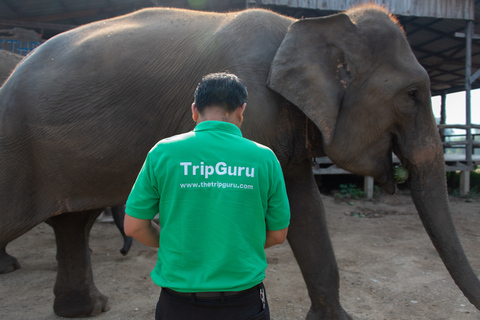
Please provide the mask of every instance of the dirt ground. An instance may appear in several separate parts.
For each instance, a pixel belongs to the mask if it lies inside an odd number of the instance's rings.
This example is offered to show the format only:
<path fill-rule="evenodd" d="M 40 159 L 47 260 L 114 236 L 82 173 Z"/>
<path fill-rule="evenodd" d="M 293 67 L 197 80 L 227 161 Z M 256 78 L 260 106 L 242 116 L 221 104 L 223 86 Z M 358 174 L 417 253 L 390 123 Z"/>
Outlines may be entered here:
<path fill-rule="evenodd" d="M 394 196 L 383 196 L 373 201 L 357 200 L 337 202 L 332 196 L 322 196 L 326 208 L 329 227 L 340 271 L 342 305 L 357 320 L 409 319 L 462 320 L 480 319 L 480 312 L 473 307 L 454 284 L 433 247 L 422 226 L 409 196 L 399 194 Z M 94 225 L 91 236 L 92 261 L 96 285 L 100 291 L 109 297 L 110 310 L 94 319 L 153 319 L 155 305 L 160 290 L 149 279 L 149 273 L 155 263 L 156 251 L 135 241 L 127 257 L 119 253 L 122 243 L 121 237 L 113 223 L 99 222 Z M 43 223 L 7 246 L 8 252 L 18 258 L 22 268 L 14 272 L 0 276 L 0 319 L 57 319 L 53 312 L 53 286 L 56 275 L 55 244 L 52 228 Z M 273 320 L 304 319 L 309 307 L 309 298 L 297 264 L 293 257 L 289 245 L 285 243 L 267 250 L 269 265 L 265 282 Z M 480 202 L 455 198 L 450 200 L 454 222 L 465 250 L 474 270 L 480 274 Z"/>

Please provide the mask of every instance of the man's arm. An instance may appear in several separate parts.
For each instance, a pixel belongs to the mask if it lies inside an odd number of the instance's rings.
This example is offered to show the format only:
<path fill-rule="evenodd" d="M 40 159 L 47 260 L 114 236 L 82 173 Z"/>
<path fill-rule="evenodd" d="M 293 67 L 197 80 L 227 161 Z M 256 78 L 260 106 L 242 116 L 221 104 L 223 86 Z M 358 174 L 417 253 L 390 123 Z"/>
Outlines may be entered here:
<path fill-rule="evenodd" d="M 287 228 L 275 231 L 272 231 L 267 229 L 266 232 L 266 240 L 264 248 L 267 248 L 277 244 L 281 244 L 285 241 L 288 231 L 288 226 Z"/>
<path fill-rule="evenodd" d="M 159 246 L 160 226 L 151 220 L 139 219 L 125 214 L 124 227 L 124 231 L 126 235 L 134 238 L 146 246 L 158 248 Z"/>

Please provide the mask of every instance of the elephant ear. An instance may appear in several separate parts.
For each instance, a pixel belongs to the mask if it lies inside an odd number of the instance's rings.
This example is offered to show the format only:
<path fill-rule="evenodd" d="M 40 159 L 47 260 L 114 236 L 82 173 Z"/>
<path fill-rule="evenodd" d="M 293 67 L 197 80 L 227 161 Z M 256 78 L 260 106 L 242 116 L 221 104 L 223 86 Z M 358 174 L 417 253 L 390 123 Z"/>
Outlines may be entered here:
<path fill-rule="evenodd" d="M 346 14 L 337 14 L 324 18 L 306 19 L 297 21 L 292 24 L 277 52 L 272 63 L 270 72 L 267 82 L 267 86 L 278 93 L 301 109 L 307 117 L 311 119 L 321 131 L 325 144 L 329 145 L 333 138 L 336 123 L 343 95 L 351 80 L 351 71 L 349 65 L 347 49 L 351 51 L 351 44 L 359 41 L 355 36 L 357 28 Z"/>

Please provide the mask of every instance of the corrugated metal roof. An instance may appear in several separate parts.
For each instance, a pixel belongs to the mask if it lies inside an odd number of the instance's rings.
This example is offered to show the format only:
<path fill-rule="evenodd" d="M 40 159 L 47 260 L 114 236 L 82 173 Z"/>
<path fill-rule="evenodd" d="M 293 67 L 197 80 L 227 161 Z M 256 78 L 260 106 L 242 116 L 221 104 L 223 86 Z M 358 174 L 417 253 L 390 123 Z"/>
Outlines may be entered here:
<path fill-rule="evenodd" d="M 453 19 L 474 20 L 474 0 L 426 0 L 422 1 L 414 0 L 259 0 L 256 4 L 267 5 L 272 5 L 293 7 L 309 9 L 339 11 L 343 11 L 347 10 L 351 7 L 361 4 L 372 3 L 383 6 L 395 15 L 425 17 L 431 17 L 447 19 Z"/>

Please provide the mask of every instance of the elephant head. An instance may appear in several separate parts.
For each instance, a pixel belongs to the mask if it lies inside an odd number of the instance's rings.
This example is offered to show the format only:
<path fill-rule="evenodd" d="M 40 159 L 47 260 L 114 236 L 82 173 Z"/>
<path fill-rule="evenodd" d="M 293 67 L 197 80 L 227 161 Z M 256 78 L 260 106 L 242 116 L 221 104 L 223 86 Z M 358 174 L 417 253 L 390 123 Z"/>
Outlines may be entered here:
<path fill-rule="evenodd" d="M 299 108 L 318 128 L 322 134 L 323 152 L 338 166 L 355 174 L 372 176 L 389 193 L 396 191 L 393 177 L 392 152 L 396 154 L 408 171 L 411 194 L 426 230 L 454 280 L 465 295 L 476 307 L 480 309 L 480 282 L 470 266 L 459 241 L 451 219 L 446 187 L 443 152 L 431 107 L 430 86 L 428 74 L 416 59 L 398 22 L 381 9 L 364 6 L 339 14 L 323 18 L 299 20 L 292 24 L 274 58 L 268 80 L 267 85 Z"/>

